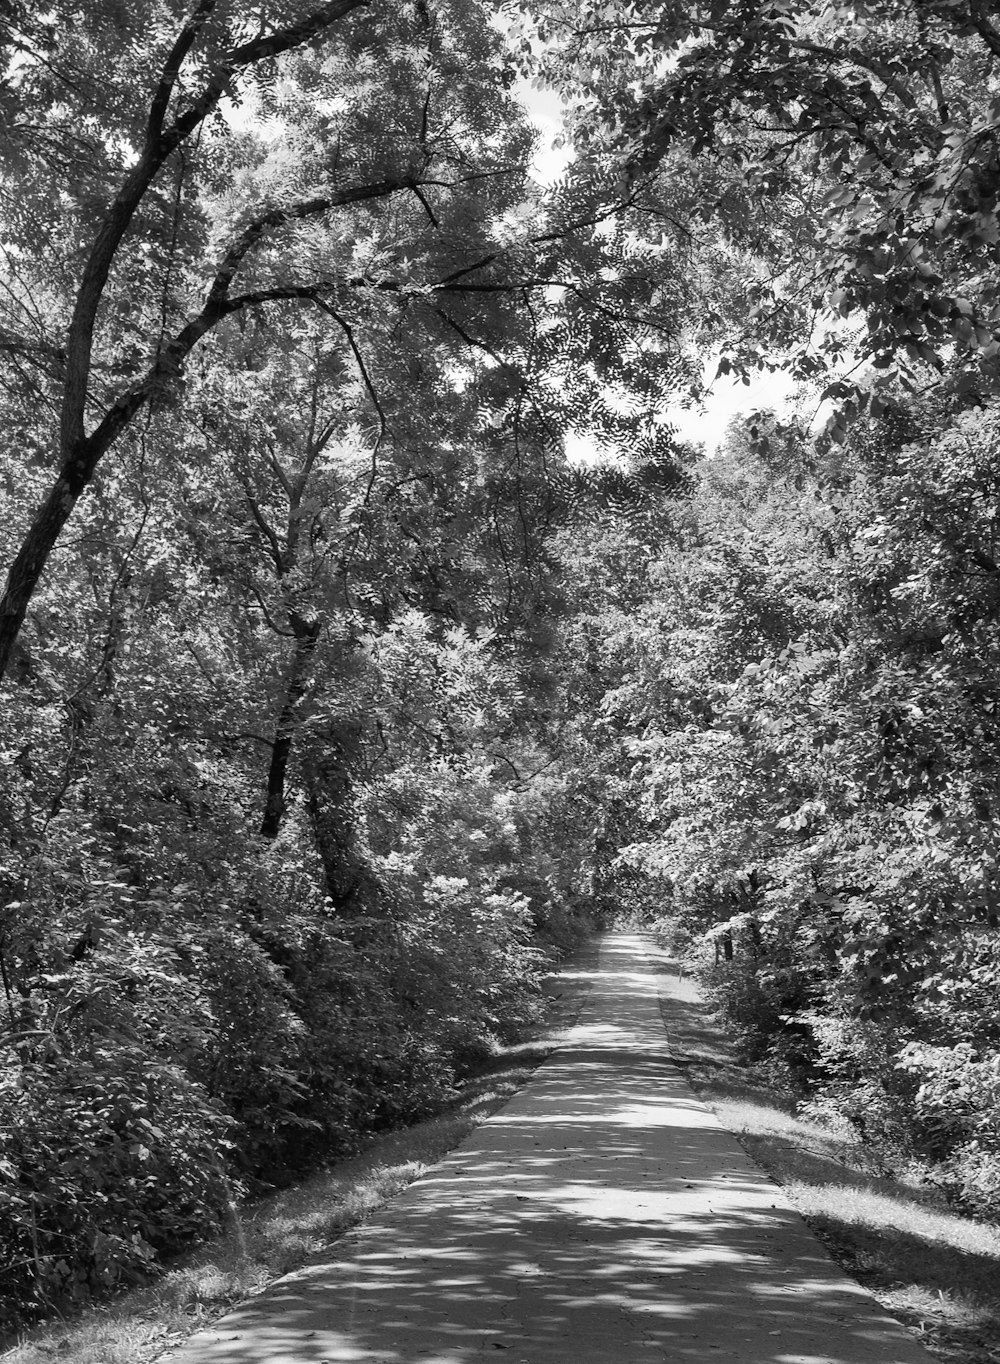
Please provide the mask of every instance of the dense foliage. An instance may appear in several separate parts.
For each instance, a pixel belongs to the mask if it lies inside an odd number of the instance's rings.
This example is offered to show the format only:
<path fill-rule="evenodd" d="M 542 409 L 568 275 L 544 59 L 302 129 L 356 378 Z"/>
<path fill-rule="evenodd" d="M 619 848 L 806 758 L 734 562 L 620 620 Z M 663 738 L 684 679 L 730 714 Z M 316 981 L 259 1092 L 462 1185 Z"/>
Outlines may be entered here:
<path fill-rule="evenodd" d="M 527 175 L 531 135 L 503 80 L 498 37 L 477 4 L 371 10 L 347 3 L 77 5 L 68 0 L 38 20 L 31 7 L 4 9 L 6 157 L 0 191 L 5 248 L 0 309 L 5 449 L 0 497 L 9 575 L 0 624 L 8 681 L 0 699 L 2 1078 L 0 1085 L 0 1312 L 7 1321 L 121 1283 L 225 1217 L 239 1185 L 287 1177 L 445 1099 L 458 1072 L 533 1016 L 538 966 L 590 922 L 598 792 L 579 771 L 566 692 L 553 659 L 558 586 L 546 535 L 601 492 L 559 473 L 562 431 L 599 400 L 596 356 L 604 379 L 623 381 L 647 329 L 642 300 L 605 268 L 627 248 L 599 187 L 560 191 L 545 203 Z M 674 382 L 679 356 L 662 345 L 658 367 L 642 366 L 650 392 Z M 550 300 L 552 275 L 572 260 L 573 294 Z M 605 434 L 620 441 L 636 424 L 607 410 Z M 632 340 L 628 355 L 611 352 L 608 329 Z"/>
<path fill-rule="evenodd" d="M 918 1158 L 977 1212 L 1000 1209 L 1000 1022 L 996 965 L 998 512 L 997 30 L 981 4 L 656 3 L 549 4 L 55 0 L 45 7 L 0 3 L 0 416 L 4 592 L 0 607 L 0 1314 L 14 1322 L 128 1281 L 227 1218 L 240 1189 L 286 1178 L 446 1099 L 459 1073 L 536 1014 L 535 976 L 550 954 L 618 911 L 669 922 L 678 940 L 710 946 L 709 984 L 753 1058 L 882 1145 Z M 837 402 L 824 437 L 765 417 L 713 461 L 677 445 L 669 408 L 701 391 L 707 349 L 725 372 L 779 364 Z M 562 89 L 575 160 L 547 189 L 532 176 L 533 132 L 513 91 L 525 73 Z M 591 436 L 615 463 L 571 470 L 563 454 L 567 436 Z"/>
<path fill-rule="evenodd" d="M 572 0 L 553 0 L 544 6 L 520 5 L 515 31 L 521 47 L 563 90 L 577 137 L 590 157 L 615 156 L 631 185 L 660 168 L 688 180 L 693 162 L 703 194 L 695 217 L 701 232 L 721 233 L 746 259 L 734 292 L 742 305 L 723 343 L 725 364 L 738 367 L 783 355 L 801 377 L 832 376 L 842 404 L 831 425 L 838 435 L 887 383 L 918 391 L 926 381 L 925 367 L 950 371 L 949 387 L 982 395 L 996 391 L 999 316 L 996 278 L 998 154 L 1000 150 L 1000 33 L 994 7 L 976 0 L 754 0 L 737 4 L 713 0 L 688 5 L 652 0 L 607 3 L 582 16 Z M 872 362 L 872 374 L 847 377 L 837 368 L 844 354 Z"/>
<path fill-rule="evenodd" d="M 977 411 L 945 422 L 935 410 L 893 415 L 857 434 L 853 452 L 808 468 L 795 433 L 773 431 L 767 461 L 737 445 L 705 468 L 699 489 L 677 518 L 678 544 L 656 560 L 643 612 L 617 616 L 611 635 L 628 665 L 604 703 L 632 762 L 628 782 L 642 812 L 641 828 L 622 858 L 660 886 L 659 918 L 670 940 L 700 958 L 711 993 L 740 1037 L 746 1059 L 853 1126 L 859 1144 L 921 1163 L 929 1176 L 982 1215 L 1000 1213 L 1000 975 L 995 950 L 998 919 L 997 769 L 997 455 L 995 418 Z"/>

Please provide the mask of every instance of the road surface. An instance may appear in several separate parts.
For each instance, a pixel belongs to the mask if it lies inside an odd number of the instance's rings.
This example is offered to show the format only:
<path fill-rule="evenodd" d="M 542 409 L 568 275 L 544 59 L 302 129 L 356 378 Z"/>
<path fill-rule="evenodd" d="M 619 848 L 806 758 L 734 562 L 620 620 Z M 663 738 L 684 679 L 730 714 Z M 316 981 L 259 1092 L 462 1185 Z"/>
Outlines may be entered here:
<path fill-rule="evenodd" d="M 173 1364 L 469 1364 L 501 1359 L 506 1364 L 700 1364 L 710 1360 L 753 1364 L 927 1364 L 931 1356 L 862 1289 L 839 1270 L 787 1200 L 692 1091 L 668 1056 L 651 945 L 640 935 L 613 934 L 603 940 L 592 987 L 577 1022 L 519 1093 L 436 1166 L 363 1225 L 331 1246 L 330 1262 L 288 1276 L 166 1357 Z"/>

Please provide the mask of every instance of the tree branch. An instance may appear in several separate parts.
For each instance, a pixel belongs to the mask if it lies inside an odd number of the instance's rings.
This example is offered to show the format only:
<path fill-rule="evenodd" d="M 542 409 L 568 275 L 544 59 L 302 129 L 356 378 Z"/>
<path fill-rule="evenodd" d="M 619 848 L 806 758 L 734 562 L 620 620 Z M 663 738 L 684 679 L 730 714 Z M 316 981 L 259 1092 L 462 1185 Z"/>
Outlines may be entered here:
<path fill-rule="evenodd" d="M 234 68 L 244 67 L 281 54 L 307 42 L 348 14 L 359 7 L 367 7 L 369 0 L 335 0 L 319 8 L 296 23 L 257 37 L 231 50 L 228 64 Z"/>
<path fill-rule="evenodd" d="M 994 56 L 1000 57 L 1000 34 L 989 22 L 989 10 L 983 0 L 970 0 L 970 13 L 974 27 L 983 41 Z"/>
<path fill-rule="evenodd" d="M 215 7 L 217 0 L 200 0 L 189 20 L 184 25 L 177 37 L 165 62 L 158 85 L 151 103 L 147 129 L 147 141 L 154 144 L 161 136 L 165 116 L 180 70 L 202 27 Z"/>
<path fill-rule="evenodd" d="M 83 415 L 87 396 L 93 316 L 87 325 L 79 304 L 76 326 L 89 325 L 82 360 L 79 331 L 75 341 L 75 362 L 72 374 L 68 363 L 63 414 L 63 457 L 58 475 L 33 520 L 8 573 L 6 586 L 0 604 L 0 679 L 5 671 L 32 595 L 53 548 L 80 495 L 90 483 L 99 461 L 143 406 L 165 383 L 179 374 L 190 351 L 224 317 L 264 302 L 293 299 L 314 299 L 324 285 L 271 287 L 230 299 L 227 293 L 244 257 L 269 227 L 347 204 L 382 197 L 412 186 L 409 179 L 356 187 L 268 213 L 250 225 L 228 251 L 209 288 L 204 305 L 159 354 L 142 382 L 118 397 L 89 436 L 83 434 Z M 80 403 L 77 411 L 73 394 L 80 385 Z"/>
<path fill-rule="evenodd" d="M 417 183 L 412 186 L 412 191 L 423 207 L 430 223 L 433 228 L 438 229 L 439 225 L 438 220 L 425 196 Z"/>
<path fill-rule="evenodd" d="M 254 520 L 265 537 L 272 560 L 278 577 L 283 577 L 286 572 L 286 565 L 277 535 L 264 517 L 250 490 L 249 483 L 244 481 L 245 498 Z"/>
<path fill-rule="evenodd" d="M 173 48 L 151 106 L 147 142 L 136 164 L 123 182 L 108 211 L 94 241 L 81 280 L 67 340 L 67 365 L 61 421 L 62 458 L 68 459 L 75 446 L 84 440 L 84 422 L 96 316 L 117 250 L 141 202 L 165 162 L 219 102 L 240 69 L 304 43 L 352 11 L 367 4 L 369 0 L 335 0 L 299 22 L 236 47 L 224 58 L 198 98 L 164 130 L 161 120 L 177 75 L 170 76 L 171 59 L 176 55 L 178 69 L 207 17 L 209 0 L 201 0 L 194 17 L 182 31 Z"/>
<path fill-rule="evenodd" d="M 296 638 L 294 630 L 284 629 L 275 622 L 260 592 L 255 586 L 251 585 L 249 589 L 256 600 L 266 623 L 273 633 L 285 638 Z"/>
<path fill-rule="evenodd" d="M 24 360 L 42 369 L 52 377 L 57 377 L 66 358 L 65 350 L 52 344 L 40 341 L 33 341 L 0 328 L 0 352 L 18 356 Z"/>
<path fill-rule="evenodd" d="M 379 434 L 372 452 L 370 476 L 363 503 L 367 506 L 370 500 L 377 472 L 377 458 L 387 431 L 387 423 L 384 411 L 362 355 L 358 347 L 350 324 L 337 313 L 335 309 L 324 300 L 317 297 L 314 301 L 318 307 L 332 317 L 342 329 L 358 366 L 362 379 L 378 415 L 379 421 Z"/>
<path fill-rule="evenodd" d="M 206 308 L 225 299 L 236 273 L 249 251 L 272 229 L 290 222 L 321 214 L 334 208 L 387 196 L 406 189 L 416 190 L 417 186 L 409 177 L 385 180 L 368 185 L 357 186 L 307 200 L 282 208 L 272 209 L 251 222 L 229 249 L 217 271 L 206 300 Z"/>

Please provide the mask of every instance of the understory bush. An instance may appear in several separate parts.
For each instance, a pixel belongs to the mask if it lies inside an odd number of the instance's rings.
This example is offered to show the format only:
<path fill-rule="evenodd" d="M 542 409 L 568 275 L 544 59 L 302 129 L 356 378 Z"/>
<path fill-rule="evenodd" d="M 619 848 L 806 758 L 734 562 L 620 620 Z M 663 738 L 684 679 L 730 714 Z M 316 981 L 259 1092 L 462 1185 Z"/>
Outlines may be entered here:
<path fill-rule="evenodd" d="M 899 1053 L 898 1066 L 917 1085 L 913 1101 L 919 1145 L 930 1162 L 928 1177 L 958 1202 L 991 1219 L 1000 1219 L 1000 1047 L 978 1048 L 968 1041 L 949 1046 L 907 1044 Z"/>
<path fill-rule="evenodd" d="M 51 863 L 26 858 L 21 869 L 21 900 L 10 901 L 0 926 L 4 1029 L 0 1036 L 0 1314 L 11 1323 L 78 1304 L 156 1271 L 160 1259 L 219 1226 L 241 1189 L 281 1183 L 357 1146 L 363 1134 L 425 1115 L 451 1096 L 457 1075 L 538 1015 L 537 973 L 548 956 L 534 945 L 532 906 L 519 892 L 496 887 L 497 872 L 474 877 L 380 871 L 379 899 L 350 916 L 334 913 L 314 864 L 284 846 L 238 860 L 171 886 L 136 886 L 92 847 L 71 882 L 53 875 Z"/>
<path fill-rule="evenodd" d="M 1000 1217 L 1000 1033 L 996 1000 L 1000 977 L 982 929 L 965 927 L 957 939 L 947 924 L 920 968 L 920 989 L 911 989 L 908 977 L 861 978 L 856 951 L 831 952 L 821 914 L 810 917 L 807 906 L 777 929 L 766 913 L 752 926 L 744 914 L 698 930 L 705 906 L 699 902 L 696 913 L 673 912 L 652 924 L 662 944 L 684 946 L 710 1004 L 728 1027 L 743 1059 L 762 1078 L 798 1095 L 806 1114 L 848 1124 L 857 1142 L 881 1168 L 913 1165 L 966 1211 L 988 1219 Z M 825 949 L 818 955 L 808 948 L 822 935 Z M 964 975 L 957 976 L 956 953 L 964 965 Z M 873 949 L 886 950 L 878 939 L 868 938 Z"/>
<path fill-rule="evenodd" d="M 15 1321 L 33 1308 L 64 1308 L 147 1273 L 157 1254 L 171 1251 L 215 1228 L 233 1199 L 233 1186 L 226 1169 L 232 1122 L 180 1068 L 158 1062 L 120 1038 L 104 1037 L 79 1056 L 34 1054 L 28 1061 L 7 1054 L 0 1092 L 0 1128 L 5 1136 L 0 1166 L 0 1302 L 5 1320 Z"/>

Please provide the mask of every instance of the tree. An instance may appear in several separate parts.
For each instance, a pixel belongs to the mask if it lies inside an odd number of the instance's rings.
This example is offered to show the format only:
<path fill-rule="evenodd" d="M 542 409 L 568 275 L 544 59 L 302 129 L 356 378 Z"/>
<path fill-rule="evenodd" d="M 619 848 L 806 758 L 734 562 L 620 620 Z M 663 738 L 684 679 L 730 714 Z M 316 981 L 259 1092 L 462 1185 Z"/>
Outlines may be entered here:
<path fill-rule="evenodd" d="M 787 362 L 802 379 L 821 378 L 841 406 L 830 427 L 836 436 L 898 377 L 911 390 L 923 388 L 956 350 L 942 382 L 966 396 L 994 393 L 1000 347 L 996 294 L 998 89 L 995 67 L 1000 35 L 989 9 L 975 0 L 926 5 L 908 0 L 830 5 L 805 3 L 675 6 L 642 0 L 583 21 L 570 5 L 549 5 L 541 16 L 522 6 L 522 42 L 571 101 L 577 140 L 584 158 L 618 165 L 626 181 L 692 175 L 692 157 L 704 184 L 702 215 L 708 232 L 756 255 L 763 266 L 747 298 L 750 326 L 734 327 L 726 341 L 726 365 Z M 844 377 L 845 360 L 860 370 L 859 378 Z"/>
<path fill-rule="evenodd" d="M 47 23 L 15 15 L 6 30 L 7 52 L 19 54 L 5 92 L 13 117 L 11 197 L 4 206 L 9 248 L 28 262 L 10 267 L 3 348 L 17 367 L 28 365 L 59 414 L 55 478 L 11 566 L 0 612 L 0 666 L 5 668 L 29 601 L 57 537 L 105 454 L 147 404 L 164 400 L 193 348 L 224 319 L 284 299 L 326 298 L 341 288 L 385 288 L 371 254 L 343 284 L 327 263 L 309 259 L 307 225 L 355 205 L 370 205 L 369 222 L 376 226 L 393 196 L 409 196 L 435 224 L 434 203 L 484 177 L 512 174 L 508 156 L 526 145 L 517 132 L 481 170 L 471 167 L 458 129 L 469 128 L 468 83 L 455 82 L 455 43 L 468 43 L 464 69 L 479 76 L 489 45 L 473 35 L 468 6 L 431 22 L 418 8 L 394 18 L 362 16 L 360 3 L 275 5 L 264 15 L 203 0 L 183 23 L 166 3 L 134 7 L 127 19 L 117 6 L 60 9 Z M 319 94 L 377 50 L 397 93 L 395 120 L 382 139 L 375 138 L 356 77 L 345 107 L 327 115 L 324 136 L 314 147 L 283 165 L 260 138 L 228 131 L 221 109 L 254 96 L 281 118 L 280 83 L 292 59 Z M 482 127 L 504 100 L 499 91 L 492 104 L 480 97 L 475 115 Z M 110 57 L 117 78 L 109 88 L 101 78 Z M 230 176 L 241 189 L 235 201 L 222 189 Z M 258 171 L 255 187 L 248 182 L 246 157 Z M 68 152 L 54 154 L 53 145 L 65 135 Z M 109 204 L 94 223 L 95 208 L 106 195 Z M 141 72 L 159 70 L 152 87 Z M 415 287 L 403 278 L 391 288 Z"/>
<path fill-rule="evenodd" d="M 5 840 L 0 946 L 4 1123 L 13 1133 L 0 1208 L 4 1307 L 13 1318 L 111 1286 L 222 1216 L 234 1173 L 265 1179 L 347 1146 L 361 1130 L 416 1114 L 440 1099 L 463 1062 L 532 1014 L 536 942 L 571 937 L 589 907 L 571 760 L 553 752 L 546 612 L 556 596 L 548 527 L 562 505 L 561 437 L 568 424 L 598 418 L 623 441 L 648 412 L 617 416 L 591 398 L 641 364 L 639 341 L 663 320 L 642 276 L 611 268 L 632 259 L 617 197 L 600 187 L 566 189 L 544 223 L 524 170 L 531 138 L 504 88 L 497 37 L 476 5 L 395 13 L 288 3 L 254 7 L 218 5 L 56 6 L 49 19 L 5 9 L 4 111 L 12 127 L 3 202 L 2 416 L 17 445 L 2 469 L 3 521 L 20 545 L 8 587 L 0 826 Z M 675 384 L 679 355 L 658 342 L 647 393 Z"/>
<path fill-rule="evenodd" d="M 691 498 L 670 508 L 671 535 L 645 575 L 626 619 L 594 613 L 597 656 L 623 657 L 613 680 L 587 708 L 622 751 L 618 783 L 632 826 L 615 860 L 646 880 L 645 900 L 705 948 L 705 981 L 750 1059 L 855 1125 L 859 1141 L 922 1159 L 971 1209 L 994 1209 L 998 1144 L 995 1090 L 987 1076 L 1000 1040 L 995 1002 L 996 843 L 995 420 L 988 411 L 948 418 L 946 403 L 934 396 L 919 406 L 902 402 L 856 427 L 850 452 L 823 443 L 818 451 L 772 421 L 765 456 L 734 435 L 726 454 L 702 466 Z"/>
<path fill-rule="evenodd" d="M 63 526 L 105 455 L 138 418 L 172 400 L 191 352 L 226 319 L 292 302 L 324 306 L 348 334 L 366 308 L 418 314 L 431 329 L 443 327 L 495 364 L 499 381 L 525 394 L 540 367 L 549 372 L 544 398 L 582 424 L 600 389 L 640 383 L 646 412 L 685 375 L 674 318 L 664 314 L 663 289 L 641 268 L 627 229 L 617 222 L 626 206 L 599 184 L 578 185 L 557 196 L 545 231 L 527 228 L 526 160 L 530 137 L 498 70 L 499 39 L 476 4 L 463 1 L 430 14 L 418 5 L 391 15 L 357 5 L 279 4 L 251 21 L 241 5 L 198 4 L 185 22 L 162 0 L 122 18 L 114 6 L 60 11 L 64 25 L 11 21 L 7 47 L 19 53 L 5 92 L 16 135 L 5 218 L 11 223 L 4 347 L 16 391 L 38 395 L 59 411 L 59 436 L 40 428 L 33 437 L 54 459 L 57 472 L 15 555 L 0 612 L 0 669 L 5 668 L 32 595 Z M 393 99 L 389 122 L 372 113 L 370 70 Z M 106 91 L 96 75 L 111 53 L 118 78 Z M 604 419 L 621 433 L 637 425 L 613 417 L 607 404 L 597 403 Z M 536 404 L 535 417 L 555 440 L 558 426 Z M 57 156 L 51 148 L 64 132 L 71 151 Z M 566 399 L 556 399 L 555 376 L 566 385 Z M 638 350 L 647 336 L 656 338 L 650 355 Z M 152 88 L 139 70 L 160 71 Z"/>

